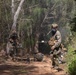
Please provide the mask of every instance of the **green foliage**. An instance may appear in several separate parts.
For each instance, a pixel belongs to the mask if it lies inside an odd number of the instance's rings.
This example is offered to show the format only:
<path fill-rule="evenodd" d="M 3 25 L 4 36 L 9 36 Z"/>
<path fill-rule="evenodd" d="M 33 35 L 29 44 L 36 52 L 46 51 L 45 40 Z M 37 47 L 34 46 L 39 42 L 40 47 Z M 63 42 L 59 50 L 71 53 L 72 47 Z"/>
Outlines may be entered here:
<path fill-rule="evenodd" d="M 11 3 L 10 2 L 12 1 L 8 0 L 7 1 L 5 0 L 0 0 L 0 32 L 1 36 L 0 39 L 0 43 L 3 43 L 7 41 L 8 37 L 8 36 L 12 22 L 11 13 L 11 6 L 10 8 Z"/>
<path fill-rule="evenodd" d="M 72 75 L 76 75 L 76 57 L 75 60 L 73 60 L 69 65 L 69 69 L 68 67 L 69 71 L 69 74 Z"/>
<path fill-rule="evenodd" d="M 75 39 L 76 35 L 72 37 L 72 40 L 70 44 L 69 42 L 68 48 L 68 52 L 66 56 L 66 60 L 68 65 L 67 68 L 68 66 L 68 73 L 71 75 L 76 75 L 76 46 L 75 48 L 76 44 L 76 41 L 75 43 L 76 39 L 76 37 Z"/>
<path fill-rule="evenodd" d="M 33 9 L 33 15 L 32 16 L 36 23 L 39 19 L 40 20 L 41 17 L 43 13 L 43 9 L 39 7 L 37 7 Z"/>
<path fill-rule="evenodd" d="M 75 17 L 72 19 L 71 24 L 71 30 L 76 32 L 76 14 Z"/>
<path fill-rule="evenodd" d="M 27 0 L 25 1 L 19 16 L 17 24 L 18 24 L 18 31 L 20 35 L 21 33 L 21 37 L 23 44 L 24 42 L 24 45 L 29 47 L 30 46 L 30 42 L 33 46 L 36 38 L 37 39 L 36 35 L 39 33 L 42 33 L 41 31 L 43 30 L 43 34 L 44 33 L 48 33 L 46 32 L 52 28 L 49 28 L 47 23 L 47 26 L 43 28 L 41 28 L 41 25 L 45 17 L 45 14 L 49 8 L 51 10 L 47 13 L 51 13 L 55 16 L 53 16 L 54 18 L 54 22 L 58 23 L 61 27 L 62 24 L 63 26 L 66 25 L 67 20 L 71 18 L 72 16 L 73 18 L 72 14 L 74 14 L 75 10 L 76 9 L 73 9 L 75 5 L 73 5 L 73 0 L 61 0 L 63 1 L 57 0 Z M 11 0 L 1 0 L 0 3 L 0 37 L 1 35 L 0 39 L 5 42 L 4 38 L 5 39 L 7 39 L 10 29 L 12 25 L 12 19 L 11 15 L 12 17 L 11 10 Z M 19 1 L 17 2 L 16 0 L 15 5 L 15 12 L 18 6 L 19 2 Z M 73 28 L 75 28 L 76 27 L 74 24 L 74 26 L 72 25 Z M 49 20 L 52 21 L 50 18 Z M 45 22 L 43 25 L 44 27 Z M 72 22 L 75 23 L 75 22 L 76 21 Z M 52 16 L 47 16 L 50 17 Z M 55 18 L 56 16 L 56 20 Z M 48 20 L 46 21 L 48 22 Z M 76 29 L 72 29 L 74 30 Z M 31 35 L 31 39 L 30 37 Z"/>
<path fill-rule="evenodd" d="M 67 60 L 67 62 L 68 64 L 74 60 L 75 60 L 76 56 L 74 53 L 75 48 L 74 48 L 72 44 L 69 44 L 68 47 Z"/>
<path fill-rule="evenodd" d="M 45 16 L 45 12 L 46 13 L 48 9 L 47 9 L 48 7 L 51 11 L 51 8 L 53 7 L 54 3 L 55 5 L 51 12 L 54 14 L 55 11 L 55 15 L 59 16 L 58 17 L 57 20 L 54 21 L 59 23 L 57 24 L 61 23 L 59 24 L 64 26 L 65 25 L 66 25 L 67 16 L 66 18 L 67 15 L 70 16 L 72 15 L 70 15 L 72 10 L 73 12 L 74 10 L 72 8 L 70 10 L 69 8 L 71 4 L 71 7 L 72 7 L 73 1 L 69 0 L 70 1 L 66 0 L 61 0 L 63 1 L 57 0 L 26 0 L 26 1 L 23 6 L 23 8 L 24 12 L 20 12 L 25 14 L 21 14 L 20 18 L 24 20 L 19 20 L 19 24 L 18 22 L 19 26 L 19 30 L 23 32 L 22 36 L 25 47 L 26 46 L 30 47 L 31 44 L 30 41 L 34 43 L 36 41 L 34 41 L 36 38 L 36 34 L 41 33 L 40 30 L 41 24 Z M 45 28 L 47 27 L 42 28 L 45 30 L 50 27 Z M 67 8 L 69 10 L 68 13 L 67 12 Z M 32 39 L 28 37 L 30 37 L 31 35 Z M 42 32 L 44 33 L 46 32 Z M 29 8 L 30 7 L 32 8 Z"/>

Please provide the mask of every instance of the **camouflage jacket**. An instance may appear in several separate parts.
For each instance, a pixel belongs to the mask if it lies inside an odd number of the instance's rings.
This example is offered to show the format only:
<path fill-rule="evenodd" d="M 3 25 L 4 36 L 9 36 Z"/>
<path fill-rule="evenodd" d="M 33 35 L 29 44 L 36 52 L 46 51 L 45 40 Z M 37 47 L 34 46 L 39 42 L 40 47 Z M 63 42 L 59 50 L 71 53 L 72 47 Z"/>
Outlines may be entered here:
<path fill-rule="evenodd" d="M 56 41 L 54 45 L 55 47 L 55 48 L 60 46 L 61 42 L 61 35 L 60 31 L 57 30 L 57 31 L 54 36 L 52 36 Z"/>

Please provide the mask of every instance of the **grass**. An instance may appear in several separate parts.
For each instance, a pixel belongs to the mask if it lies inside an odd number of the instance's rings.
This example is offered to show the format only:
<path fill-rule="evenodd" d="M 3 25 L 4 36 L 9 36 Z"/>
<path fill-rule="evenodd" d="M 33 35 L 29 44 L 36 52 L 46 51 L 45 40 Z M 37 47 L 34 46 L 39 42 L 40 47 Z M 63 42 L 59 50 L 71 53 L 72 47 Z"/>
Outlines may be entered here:
<path fill-rule="evenodd" d="M 68 48 L 68 52 L 66 56 L 67 63 L 69 63 L 76 58 L 76 55 L 74 51 L 76 49 L 71 45 L 69 45 Z"/>
<path fill-rule="evenodd" d="M 76 34 L 74 34 L 74 36 L 70 39 L 72 39 L 69 45 L 68 46 L 68 50 L 67 57 L 66 58 L 68 63 L 75 59 L 76 57 L 76 55 L 74 51 L 76 50 Z"/>
<path fill-rule="evenodd" d="M 75 48 L 76 44 L 76 41 L 75 43 L 76 39 L 74 35 L 72 42 L 72 44 L 71 42 L 68 46 L 68 52 L 66 56 L 67 67 L 66 68 L 68 72 L 69 68 L 69 64 L 71 64 L 75 59 L 76 61 L 76 46 Z"/>

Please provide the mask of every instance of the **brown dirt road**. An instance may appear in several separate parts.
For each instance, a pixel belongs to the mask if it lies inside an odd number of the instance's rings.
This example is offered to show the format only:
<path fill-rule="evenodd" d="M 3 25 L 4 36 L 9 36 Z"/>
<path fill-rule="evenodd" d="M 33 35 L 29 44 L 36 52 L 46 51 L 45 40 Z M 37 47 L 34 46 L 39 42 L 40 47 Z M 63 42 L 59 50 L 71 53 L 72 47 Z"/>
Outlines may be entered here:
<path fill-rule="evenodd" d="M 38 62 L 34 61 L 36 62 L 32 61 L 30 63 L 22 62 L 16 62 L 18 61 L 14 62 L 10 60 L 6 61 L 5 62 L 0 64 L 0 75 L 66 75 L 65 72 L 64 68 L 63 70 L 58 72 L 57 70 L 51 68 L 51 62 L 50 58 L 45 56 L 43 61 L 42 62 Z M 63 67 L 62 66 L 62 68 L 63 68 Z"/>

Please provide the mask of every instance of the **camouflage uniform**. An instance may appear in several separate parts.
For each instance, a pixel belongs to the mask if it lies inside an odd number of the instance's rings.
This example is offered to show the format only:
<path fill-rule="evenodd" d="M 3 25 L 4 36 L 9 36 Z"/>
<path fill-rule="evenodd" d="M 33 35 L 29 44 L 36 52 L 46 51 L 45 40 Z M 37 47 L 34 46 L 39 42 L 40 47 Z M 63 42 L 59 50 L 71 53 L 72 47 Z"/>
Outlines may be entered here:
<path fill-rule="evenodd" d="M 54 36 L 53 36 L 55 40 L 57 40 L 54 45 L 55 47 L 55 48 L 60 46 L 61 42 L 61 33 L 57 30 Z"/>
<path fill-rule="evenodd" d="M 9 38 L 9 41 L 7 45 L 8 49 L 7 48 L 7 53 L 11 56 L 17 55 L 18 50 L 17 49 L 18 36 L 16 32 L 17 31 L 12 31 L 12 33 Z M 9 47 L 8 48 L 8 46 L 9 46 Z"/>
<path fill-rule="evenodd" d="M 51 45 L 51 49 L 54 45 L 54 50 L 51 50 L 51 54 L 50 54 L 52 62 L 52 66 L 55 67 L 53 66 L 58 66 L 58 60 L 57 62 L 58 56 L 59 55 L 61 51 L 60 47 L 61 43 L 61 34 L 57 29 L 56 32 L 53 34 L 52 35 L 53 40 L 54 38 L 53 42 L 55 42 Z M 55 24 L 54 25 L 55 27 Z M 57 25 L 56 24 L 56 26 L 57 26 Z M 54 28 L 54 27 L 53 26 L 53 28 Z M 51 41 L 50 40 L 50 42 L 51 42 Z"/>

